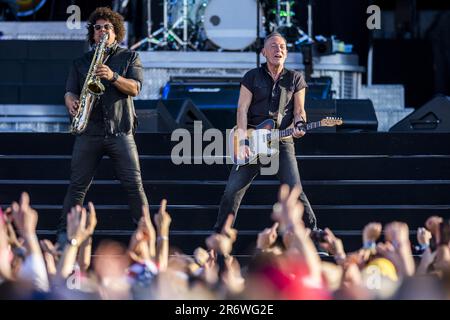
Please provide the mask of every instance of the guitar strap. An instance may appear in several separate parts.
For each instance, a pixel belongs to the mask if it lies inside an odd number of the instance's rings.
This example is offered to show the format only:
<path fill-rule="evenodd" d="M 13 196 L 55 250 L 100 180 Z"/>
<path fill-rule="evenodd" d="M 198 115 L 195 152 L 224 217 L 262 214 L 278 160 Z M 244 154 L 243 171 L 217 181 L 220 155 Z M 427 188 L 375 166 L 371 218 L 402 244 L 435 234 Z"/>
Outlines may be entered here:
<path fill-rule="evenodd" d="M 293 84 L 293 76 L 292 72 L 288 71 L 281 77 L 283 78 L 279 80 L 280 94 L 279 106 L 277 115 L 276 124 L 276 128 L 279 129 L 281 125 L 281 123 L 285 113 L 285 109 L 287 104 L 287 100 L 288 92 L 287 88 L 291 88 Z"/>
<path fill-rule="evenodd" d="M 276 127 L 278 130 L 281 126 L 282 120 L 284 116 L 287 103 L 288 90 L 286 89 L 291 87 L 293 81 L 293 77 L 291 72 L 287 72 L 284 76 L 279 85 L 280 87 L 280 96 L 279 105 L 276 122 Z M 283 141 L 287 141 L 292 140 L 291 136 L 286 138 L 282 139 Z"/>
<path fill-rule="evenodd" d="M 278 129 L 280 128 L 286 104 L 287 96 L 287 91 L 285 87 L 281 86 L 280 87 L 281 91 L 280 96 L 278 112 L 277 114 L 276 127 Z"/>

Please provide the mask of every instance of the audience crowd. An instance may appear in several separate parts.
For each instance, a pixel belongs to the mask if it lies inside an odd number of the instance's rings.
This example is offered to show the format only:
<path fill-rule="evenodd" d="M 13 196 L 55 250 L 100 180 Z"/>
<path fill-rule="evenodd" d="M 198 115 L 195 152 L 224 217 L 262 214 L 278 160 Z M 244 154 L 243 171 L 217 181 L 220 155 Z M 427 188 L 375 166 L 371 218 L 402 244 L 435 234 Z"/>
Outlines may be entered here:
<path fill-rule="evenodd" d="M 450 299 L 450 221 L 437 216 L 428 217 L 423 228 L 417 229 L 417 243 L 410 243 L 410 231 L 406 223 L 394 221 L 384 226 L 376 222 L 368 223 L 362 231 L 362 246 L 356 252 L 346 252 L 342 241 L 329 229 L 313 233 L 302 223 L 303 207 L 299 200 L 300 188 L 290 189 L 284 184 L 279 191 L 278 202 L 274 205 L 272 214 L 273 224 L 258 234 L 253 255 L 241 265 L 233 255 L 233 247 L 239 232 L 233 228 L 233 216 L 230 215 L 221 233 L 213 233 L 193 253 L 182 253 L 171 249 L 169 234 L 172 219 L 167 209 L 167 200 L 162 200 L 159 211 L 151 217 L 148 207 L 142 207 L 142 216 L 126 248 L 122 243 L 111 240 L 101 240 L 93 253 L 92 239 L 97 222 L 95 207 L 90 202 L 87 209 L 79 206 L 72 208 L 67 217 L 67 243 L 57 244 L 45 239 L 39 240 L 36 234 L 38 212 L 31 207 L 29 195 L 23 192 L 19 201 L 0 212 L 0 299 L 202 299 L 315 299 Z M 329 255 L 321 254 L 324 249 Z"/>

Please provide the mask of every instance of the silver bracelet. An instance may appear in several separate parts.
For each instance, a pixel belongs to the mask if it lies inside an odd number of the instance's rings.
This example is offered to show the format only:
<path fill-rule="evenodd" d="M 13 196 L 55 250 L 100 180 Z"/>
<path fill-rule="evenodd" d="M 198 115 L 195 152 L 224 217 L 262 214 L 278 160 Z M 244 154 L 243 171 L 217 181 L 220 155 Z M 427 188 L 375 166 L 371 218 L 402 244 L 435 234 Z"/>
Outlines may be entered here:
<path fill-rule="evenodd" d="M 157 240 L 164 240 L 168 241 L 169 239 L 169 237 L 165 236 L 158 236 Z"/>

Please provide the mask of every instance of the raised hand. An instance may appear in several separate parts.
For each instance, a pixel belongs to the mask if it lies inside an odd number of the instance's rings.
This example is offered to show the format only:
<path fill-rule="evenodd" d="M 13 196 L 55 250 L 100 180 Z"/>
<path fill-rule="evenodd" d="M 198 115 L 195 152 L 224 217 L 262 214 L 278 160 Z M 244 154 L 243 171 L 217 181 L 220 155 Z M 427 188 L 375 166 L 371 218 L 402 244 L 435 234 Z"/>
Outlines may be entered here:
<path fill-rule="evenodd" d="M 409 229 L 407 224 L 402 222 L 391 222 L 386 226 L 385 231 L 385 236 L 386 240 L 394 244 L 394 246 L 409 245 Z"/>
<path fill-rule="evenodd" d="M 164 271 L 167 269 L 169 256 L 169 230 L 172 219 L 166 209 L 167 207 L 167 200 L 163 199 L 161 202 L 160 207 L 158 212 L 155 216 L 155 222 L 158 233 L 157 250 L 157 262 L 159 266 L 160 271 Z"/>
<path fill-rule="evenodd" d="M 142 216 L 140 221 L 138 227 L 143 233 L 146 238 L 155 240 L 156 238 L 156 232 L 151 220 L 150 215 L 149 209 L 147 205 L 143 205 L 142 208 Z"/>
<path fill-rule="evenodd" d="M 9 262 L 9 256 L 10 252 L 9 248 L 8 239 L 5 221 L 4 221 L 2 216 L 0 216 L 0 278 L 7 279 L 11 278 L 11 266 Z M 1 210 L 0 213 L 1 215 Z"/>
<path fill-rule="evenodd" d="M 439 225 L 443 222 L 443 218 L 438 216 L 430 216 L 426 221 L 425 226 L 432 234 L 434 237 L 439 231 Z"/>
<path fill-rule="evenodd" d="M 324 232 L 325 234 L 324 238 L 325 242 L 321 242 L 320 245 L 322 247 L 328 252 L 332 255 L 335 256 L 335 259 L 345 259 L 346 255 L 344 249 L 343 244 L 341 239 L 337 238 L 329 228 L 325 228 Z"/>
<path fill-rule="evenodd" d="M 418 243 L 422 246 L 428 246 L 430 245 L 430 241 L 432 237 L 432 236 L 431 232 L 426 229 L 422 227 L 419 227 L 417 231 L 417 239 Z"/>
<path fill-rule="evenodd" d="M 88 205 L 89 210 L 87 218 L 87 222 L 86 229 L 89 235 L 91 236 L 94 234 L 95 228 L 97 224 L 97 220 L 95 208 L 92 202 L 89 202 Z"/>
<path fill-rule="evenodd" d="M 241 274 L 241 269 L 238 261 L 233 257 L 229 257 L 231 258 L 225 260 L 225 264 L 226 268 L 225 272 L 222 275 L 222 280 L 229 292 L 233 294 L 237 294 L 243 291 L 245 287 L 245 281 Z"/>
<path fill-rule="evenodd" d="M 194 258 L 197 264 L 202 267 L 203 266 L 207 263 L 210 258 L 210 256 L 208 252 L 204 249 L 202 247 L 198 247 L 194 252 Z"/>
<path fill-rule="evenodd" d="M 303 225 L 302 220 L 304 209 L 302 204 L 298 199 L 301 193 L 301 189 L 299 186 L 295 186 L 291 191 L 288 185 L 281 185 L 279 193 L 278 202 L 274 205 L 272 215 L 272 220 L 279 222 L 280 229 L 283 231 L 290 226 L 294 226 Z"/>
<path fill-rule="evenodd" d="M 91 229 L 87 227 L 87 214 L 86 209 L 78 205 L 72 208 L 70 213 L 67 216 L 67 235 L 69 240 L 75 239 L 79 245 L 91 236 Z M 95 215 L 95 210 L 94 213 Z"/>
<path fill-rule="evenodd" d="M 206 244 L 208 248 L 209 249 L 219 253 L 225 256 L 227 256 L 231 253 L 233 245 L 233 243 L 232 239 L 227 236 L 223 234 L 216 234 L 216 233 L 209 236 L 206 240 Z"/>
<path fill-rule="evenodd" d="M 14 248 L 22 247 L 23 243 L 23 238 L 22 240 L 21 238 L 22 242 L 18 239 L 15 231 L 13 225 L 13 221 L 12 208 L 10 207 L 4 211 L 4 215 L 3 215 L 5 223 L 5 226 L 7 233 L 9 244 Z"/>
<path fill-rule="evenodd" d="M 380 236 L 382 231 L 382 227 L 381 223 L 373 222 L 371 222 L 364 227 L 363 232 L 363 243 L 365 244 L 370 243 L 374 243 L 378 240 Z"/>
<path fill-rule="evenodd" d="M 271 228 L 267 228 L 258 234 L 257 243 L 257 248 L 261 250 L 265 250 L 271 247 L 275 242 L 277 238 L 277 229 L 280 223 L 276 222 L 272 225 L 272 227 Z"/>
<path fill-rule="evenodd" d="M 381 247 L 381 248 L 377 246 L 377 252 L 381 252 L 385 251 L 388 256 L 387 258 L 391 260 L 395 264 L 399 271 L 403 276 L 410 276 L 414 274 L 415 270 L 415 265 L 414 261 L 412 257 L 412 253 L 411 246 L 409 238 L 409 229 L 406 223 L 400 222 L 392 222 L 386 226 L 385 231 L 385 237 L 387 241 L 386 248 Z M 392 251 L 390 247 L 394 248 L 394 253 Z"/>
<path fill-rule="evenodd" d="M 233 228 L 234 216 L 233 214 L 229 214 L 225 222 L 221 232 L 224 235 L 230 238 L 233 244 L 236 241 L 237 237 L 237 230 Z"/>
<path fill-rule="evenodd" d="M 438 216 L 430 216 L 426 221 L 425 225 L 426 229 L 430 231 L 435 241 L 435 243 L 440 243 L 440 225 L 443 221 L 443 218 Z"/>
<path fill-rule="evenodd" d="M 57 248 L 58 250 L 58 244 L 54 245 L 50 240 L 46 239 L 39 241 L 41 249 L 42 249 L 43 253 L 48 253 L 52 255 L 55 259 L 57 258 L 59 254 Z"/>
<path fill-rule="evenodd" d="M 398 256 L 396 252 L 395 248 L 392 243 L 388 242 L 384 242 L 386 243 L 378 243 L 376 247 L 377 253 L 383 257 L 387 258 L 387 259 L 392 261 L 394 264 L 398 264 L 399 257 Z"/>
<path fill-rule="evenodd" d="M 38 219 L 38 215 L 36 211 L 30 207 L 30 199 L 28 193 L 23 192 L 19 203 L 13 202 L 11 207 L 12 211 L 13 221 L 21 236 L 25 238 L 30 237 L 34 237 L 36 234 L 36 228 Z"/>
<path fill-rule="evenodd" d="M 171 222 L 172 221 L 170 216 L 166 209 L 167 205 L 167 200 L 164 198 L 161 202 L 159 211 L 158 212 L 155 216 L 155 221 L 156 227 L 160 234 L 163 233 L 168 234 L 169 229 Z"/>
<path fill-rule="evenodd" d="M 151 260 L 152 256 L 150 251 L 150 247 L 148 246 L 148 242 L 143 232 L 139 228 L 133 235 L 130 242 L 128 252 L 129 255 L 132 260 L 138 263 L 144 264 L 147 261 Z"/>
<path fill-rule="evenodd" d="M 57 265 L 58 255 L 57 249 L 50 240 L 45 239 L 40 241 L 40 244 L 47 269 L 47 273 L 52 276 L 56 275 L 57 272 L 56 263 Z"/>

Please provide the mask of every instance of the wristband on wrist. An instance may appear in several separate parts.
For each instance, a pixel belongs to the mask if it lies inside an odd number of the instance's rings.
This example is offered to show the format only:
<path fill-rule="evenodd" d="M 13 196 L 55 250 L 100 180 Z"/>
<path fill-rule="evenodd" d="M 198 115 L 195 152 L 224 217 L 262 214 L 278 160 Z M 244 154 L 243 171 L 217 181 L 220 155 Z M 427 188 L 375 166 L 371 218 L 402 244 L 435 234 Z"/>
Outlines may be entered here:
<path fill-rule="evenodd" d="M 157 240 L 164 240 L 168 241 L 170 239 L 166 236 L 158 236 Z"/>
<path fill-rule="evenodd" d="M 68 245 L 72 247 L 77 247 L 79 244 L 78 240 L 75 238 L 71 238 L 73 239 L 68 239 L 67 242 Z"/>
<path fill-rule="evenodd" d="M 414 248 L 419 251 L 424 251 L 430 247 L 430 245 L 428 244 L 420 244 Z"/>
<path fill-rule="evenodd" d="M 249 145 L 248 140 L 244 139 L 242 140 L 240 140 L 239 145 L 240 146 L 248 146 Z"/>
<path fill-rule="evenodd" d="M 116 72 L 113 73 L 113 78 L 111 79 L 111 83 L 113 83 L 117 81 L 119 77 L 119 74 Z"/>
<path fill-rule="evenodd" d="M 376 242 L 374 241 L 368 241 L 363 244 L 363 249 L 369 249 L 371 250 L 376 248 Z"/>
<path fill-rule="evenodd" d="M 307 123 L 303 120 L 299 120 L 301 121 L 297 121 L 295 124 L 295 127 L 298 127 L 299 125 L 303 125 Z"/>
<path fill-rule="evenodd" d="M 346 257 L 346 255 L 344 254 L 336 254 L 334 257 L 334 258 L 337 263 L 340 262 L 345 261 Z"/>

